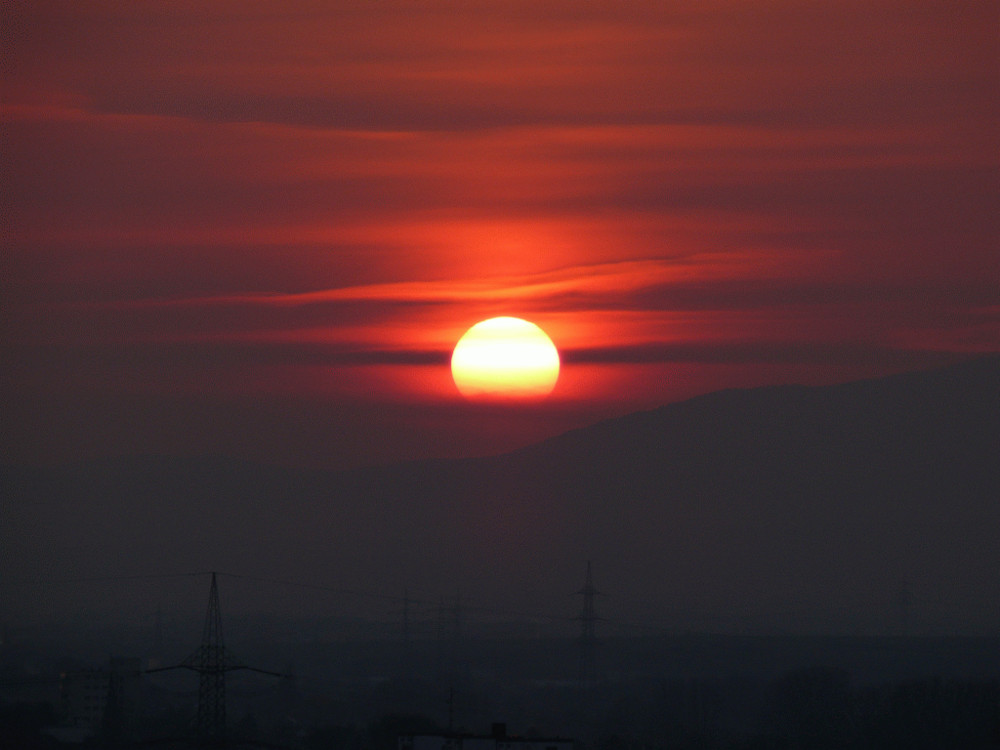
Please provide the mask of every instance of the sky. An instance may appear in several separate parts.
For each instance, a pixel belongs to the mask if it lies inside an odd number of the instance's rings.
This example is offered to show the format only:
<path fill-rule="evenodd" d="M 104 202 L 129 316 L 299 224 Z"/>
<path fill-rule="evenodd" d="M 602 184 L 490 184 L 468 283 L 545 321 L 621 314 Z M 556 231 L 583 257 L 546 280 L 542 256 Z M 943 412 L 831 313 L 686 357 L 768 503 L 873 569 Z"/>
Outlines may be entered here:
<path fill-rule="evenodd" d="M 831 383 L 927 367 L 1000 351 L 999 3 L 943 0 L 618 2 L 491 1 L 43 2 L 3 2 L 2 146 L 2 462 L 46 464 L 128 454 L 224 455 L 281 464 L 342 468 L 506 451 L 596 421 L 725 388 L 781 383 Z M 463 400 L 449 374 L 450 351 L 466 328 L 498 314 L 522 317 L 544 328 L 562 353 L 561 380 L 544 403 L 484 404 Z"/>

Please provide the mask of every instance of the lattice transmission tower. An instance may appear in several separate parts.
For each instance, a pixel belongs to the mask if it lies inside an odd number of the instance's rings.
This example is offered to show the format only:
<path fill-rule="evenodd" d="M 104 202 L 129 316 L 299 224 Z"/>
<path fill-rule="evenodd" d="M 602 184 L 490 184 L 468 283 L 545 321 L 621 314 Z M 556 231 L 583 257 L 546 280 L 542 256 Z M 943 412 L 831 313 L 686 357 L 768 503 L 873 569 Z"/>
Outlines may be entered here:
<path fill-rule="evenodd" d="M 577 618 L 581 624 L 580 649 L 580 685 L 585 686 L 594 676 L 594 668 L 596 637 L 595 623 L 601 619 L 596 614 L 594 601 L 596 596 L 601 593 L 595 587 L 593 582 L 592 563 L 588 559 L 584 587 L 575 593 L 583 597 L 583 604 L 581 613 Z"/>
<path fill-rule="evenodd" d="M 187 669 L 199 673 L 199 694 L 195 730 L 197 743 L 202 747 L 218 748 L 226 746 L 226 701 L 225 676 L 228 671 L 247 670 L 280 677 L 285 675 L 241 664 L 224 646 L 216 572 L 212 572 L 208 608 L 202 634 L 201 645 L 186 659 L 178 665 L 149 670 L 147 672 L 156 672 L 174 669 Z"/>

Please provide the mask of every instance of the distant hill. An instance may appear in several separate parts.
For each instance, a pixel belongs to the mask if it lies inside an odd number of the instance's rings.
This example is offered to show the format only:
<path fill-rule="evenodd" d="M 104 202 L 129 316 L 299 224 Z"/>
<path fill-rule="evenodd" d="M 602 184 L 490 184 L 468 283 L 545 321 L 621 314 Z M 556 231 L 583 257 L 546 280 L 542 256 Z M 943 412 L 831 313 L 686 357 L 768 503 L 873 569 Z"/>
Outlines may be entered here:
<path fill-rule="evenodd" d="M 473 606 L 571 616 L 578 611 L 585 560 L 594 560 L 599 612 L 615 623 L 640 622 L 675 629 L 823 632 L 998 632 L 1000 618 L 1000 357 L 989 357 L 943 369 L 824 387 L 785 386 L 723 391 L 593 425 L 505 455 L 487 458 L 417 462 L 350 472 L 305 471 L 260 466 L 227 459 L 133 458 L 93 462 L 47 470 L 7 467 L 3 475 L 2 544 L 6 608 L 16 614 L 56 605 L 57 594 L 17 580 L 214 569 L 394 595 L 405 587 L 435 597 L 462 594 Z M 154 605 L 132 591 L 127 597 L 108 590 L 94 596 L 95 607 L 114 612 Z M 327 607 L 322 594 L 270 601 L 261 593 L 258 608 Z M 85 609 L 90 595 L 81 589 L 74 600 Z"/>

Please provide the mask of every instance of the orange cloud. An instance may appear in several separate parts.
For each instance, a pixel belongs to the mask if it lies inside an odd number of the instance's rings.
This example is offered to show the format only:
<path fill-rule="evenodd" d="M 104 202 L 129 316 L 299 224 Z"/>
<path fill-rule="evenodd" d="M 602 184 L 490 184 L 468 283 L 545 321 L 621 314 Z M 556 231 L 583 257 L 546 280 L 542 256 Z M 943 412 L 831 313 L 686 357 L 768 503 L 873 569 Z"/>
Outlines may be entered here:
<path fill-rule="evenodd" d="M 996 7 L 920 0 L 807 4 L 791 0 L 663 2 L 303 2 L 20 3 L 10 8 L 9 73 L 0 84 L 5 140 L 5 358 L 15 389 L 25 395 L 24 431 L 62 389 L 84 400 L 102 392 L 109 414 L 116 394 L 184 393 L 249 399 L 248 393 L 421 405 L 450 403 L 445 358 L 460 332 L 479 319 L 500 314 L 522 315 L 542 325 L 563 349 L 569 363 L 547 414 L 561 427 L 600 414 L 686 395 L 715 386 L 867 374 L 943 357 L 996 350 L 997 130 Z"/>

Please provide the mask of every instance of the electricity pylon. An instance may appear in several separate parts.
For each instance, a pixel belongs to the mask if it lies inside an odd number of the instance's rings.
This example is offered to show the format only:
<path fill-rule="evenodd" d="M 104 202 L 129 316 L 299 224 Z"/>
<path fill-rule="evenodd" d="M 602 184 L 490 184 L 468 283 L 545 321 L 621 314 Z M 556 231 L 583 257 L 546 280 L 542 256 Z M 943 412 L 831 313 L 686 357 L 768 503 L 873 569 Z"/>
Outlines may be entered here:
<path fill-rule="evenodd" d="M 280 677 L 285 675 L 248 666 L 240 662 L 224 647 L 216 573 L 212 572 L 208 607 L 200 646 L 186 659 L 177 665 L 147 671 L 155 672 L 182 668 L 197 672 L 200 676 L 198 706 L 195 731 L 199 747 L 218 748 L 226 746 L 226 713 L 225 676 L 228 671 L 247 670 Z"/>
<path fill-rule="evenodd" d="M 595 596 L 601 593 L 593 586 L 592 563 L 588 560 L 584 587 L 575 593 L 583 596 L 583 604 L 581 613 L 577 618 L 581 623 L 580 654 L 580 686 L 585 686 L 589 680 L 593 678 L 594 666 L 594 648 L 596 640 L 595 624 L 599 619 L 596 614 L 594 603 Z"/>

